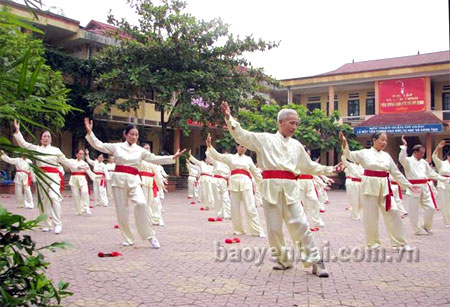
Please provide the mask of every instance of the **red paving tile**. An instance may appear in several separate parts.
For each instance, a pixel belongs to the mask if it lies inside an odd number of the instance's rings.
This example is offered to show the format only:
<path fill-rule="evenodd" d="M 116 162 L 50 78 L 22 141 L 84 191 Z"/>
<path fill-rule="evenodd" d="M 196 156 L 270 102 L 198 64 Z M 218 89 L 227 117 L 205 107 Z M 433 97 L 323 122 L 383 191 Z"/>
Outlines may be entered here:
<path fill-rule="evenodd" d="M 95 207 L 93 217 L 75 216 L 71 197 L 66 197 L 63 203 L 63 232 L 59 235 L 37 231 L 30 233 L 40 246 L 56 241 L 66 241 L 72 244 L 71 248 L 53 253 L 46 253 L 46 259 L 51 263 L 48 273 L 54 281 L 64 280 L 69 282 L 74 295 L 63 302 L 64 306 L 238 306 L 397 306 L 450 305 L 450 294 L 448 290 L 450 259 L 449 229 L 444 228 L 441 214 L 437 212 L 435 216 L 435 233 L 431 236 L 415 237 L 412 233 L 408 219 L 404 219 L 410 244 L 420 250 L 419 262 L 393 262 L 389 263 L 331 261 L 326 263 L 331 276 L 327 279 L 320 279 L 311 274 L 311 269 L 306 269 L 299 263 L 291 270 L 277 273 L 271 269 L 273 263 L 266 259 L 262 265 L 256 265 L 254 261 L 240 262 L 216 261 L 217 246 L 213 242 L 220 242 L 221 251 L 229 253 L 241 251 L 245 248 L 267 248 L 267 238 L 257 238 L 245 235 L 239 236 L 241 244 L 224 244 L 225 238 L 234 238 L 229 220 L 217 223 L 208 222 L 207 218 L 214 215 L 213 211 L 205 212 L 199 211 L 199 206 L 186 203 L 186 190 L 166 194 L 164 202 L 166 227 L 155 227 L 162 248 L 158 250 L 150 249 L 148 243 L 138 240 L 132 247 L 123 247 L 119 230 L 113 227 L 117 224 L 114 207 Z M 344 210 L 347 205 L 346 194 L 341 191 L 331 191 L 329 194 L 331 201 L 322 217 L 327 225 L 314 235 L 318 246 L 323 246 L 329 241 L 330 256 L 338 255 L 339 248 L 344 247 L 354 248 L 364 246 L 363 223 L 351 219 L 348 211 Z M 31 218 L 36 216 L 37 210 L 16 209 L 14 195 L 2 195 L 0 202 L 10 210 Z M 100 258 L 96 256 L 99 251 L 107 252 L 118 251 L 124 255 L 116 258 Z M 380 231 L 383 245 L 389 247 L 384 228 L 381 222 Z M 264 224 L 262 208 L 257 208 Z M 395 257 L 396 253 L 389 250 L 386 254 Z M 130 216 L 130 221 L 133 225 L 134 218 Z M 287 240 L 289 236 L 285 228 Z"/>

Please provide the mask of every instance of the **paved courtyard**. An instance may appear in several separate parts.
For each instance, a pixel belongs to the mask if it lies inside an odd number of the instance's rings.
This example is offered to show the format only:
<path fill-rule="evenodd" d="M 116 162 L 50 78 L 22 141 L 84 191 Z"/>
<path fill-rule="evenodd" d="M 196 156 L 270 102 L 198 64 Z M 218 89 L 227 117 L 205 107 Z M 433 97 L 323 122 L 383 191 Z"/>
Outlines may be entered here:
<path fill-rule="evenodd" d="M 262 264 L 258 264 L 259 256 L 252 257 L 253 251 L 264 251 L 268 244 L 267 238 L 258 238 L 245 235 L 239 236 L 241 243 L 224 244 L 225 238 L 233 238 L 230 221 L 208 222 L 207 218 L 213 216 L 212 212 L 200 211 L 198 204 L 190 205 L 185 190 L 167 194 L 163 204 L 166 227 L 156 227 L 157 236 L 162 246 L 159 250 L 149 248 L 149 243 L 138 240 L 134 246 L 122 247 L 119 230 L 113 228 L 116 223 L 114 207 L 95 207 L 93 217 L 81 217 L 76 215 L 68 192 L 63 203 L 63 233 L 58 235 L 36 231 L 31 235 L 40 245 L 49 244 L 57 240 L 71 242 L 72 248 L 46 254 L 51 264 L 48 273 L 56 282 L 61 279 L 69 282 L 74 295 L 64 300 L 63 306 L 438 306 L 450 306 L 450 228 L 444 228 L 441 214 L 437 212 L 435 216 L 435 233 L 430 236 L 414 236 L 406 218 L 409 244 L 417 248 L 418 261 L 398 260 L 398 254 L 390 249 L 382 222 L 380 229 L 387 256 L 385 262 L 359 261 L 357 252 L 348 262 L 347 253 L 337 261 L 332 261 L 346 246 L 349 250 L 363 247 L 364 237 L 362 222 L 350 219 L 345 192 L 332 190 L 329 194 L 331 202 L 323 215 L 326 228 L 314 233 L 317 245 L 324 247 L 324 254 L 331 260 L 325 263 L 330 273 L 330 278 L 319 279 L 299 263 L 288 271 L 273 271 L 269 256 Z M 37 210 L 15 209 L 14 195 L 3 195 L 0 200 L 8 209 L 31 218 L 36 215 Z M 124 256 L 112 258 L 98 258 L 98 252 L 119 251 Z M 262 208 L 257 209 L 265 228 Z M 244 251 L 241 261 L 236 261 L 239 251 Z M 228 258 L 223 261 L 225 253 L 223 247 L 228 250 Z"/>

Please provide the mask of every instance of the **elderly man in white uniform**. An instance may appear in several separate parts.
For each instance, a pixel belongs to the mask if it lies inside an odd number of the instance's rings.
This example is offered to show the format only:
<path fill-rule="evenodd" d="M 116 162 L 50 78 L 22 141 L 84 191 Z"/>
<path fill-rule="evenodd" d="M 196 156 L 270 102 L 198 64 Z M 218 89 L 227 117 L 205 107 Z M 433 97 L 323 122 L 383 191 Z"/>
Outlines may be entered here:
<path fill-rule="evenodd" d="M 438 186 L 437 186 L 439 198 L 439 208 L 442 213 L 443 218 L 444 222 L 446 228 L 450 228 L 450 183 L 438 182 Z M 438 144 L 438 145 L 433 153 L 432 158 L 437 170 L 438 170 L 439 174 L 446 178 L 450 178 L 450 151 L 447 152 L 446 156 L 446 160 L 442 161 L 438 156 L 438 152 L 445 146 L 445 139 Z"/>
<path fill-rule="evenodd" d="M 14 165 L 16 169 L 16 173 L 14 178 L 15 188 L 15 192 L 17 203 L 18 208 L 23 208 L 25 205 L 25 208 L 30 209 L 34 208 L 33 198 L 31 190 L 32 174 L 32 170 L 30 166 L 31 161 L 25 157 L 19 158 L 11 158 L 2 151 L 0 151 L 0 158 L 5 162 Z"/>
<path fill-rule="evenodd" d="M 217 216 L 226 219 L 231 219 L 230 207 L 231 208 L 229 191 L 228 187 L 229 185 L 230 169 L 227 164 L 221 162 L 220 160 L 214 159 L 208 151 L 206 151 L 206 155 L 210 160 L 213 167 L 213 186 L 212 184 L 214 195 L 214 205 L 217 211 Z M 210 138 L 209 134 L 207 138 Z"/>
<path fill-rule="evenodd" d="M 425 152 L 425 148 L 421 145 L 415 145 L 413 148 L 413 155 L 410 157 L 407 156 L 407 143 L 403 136 L 402 137 L 403 146 L 400 146 L 401 150 L 399 154 L 399 161 L 404 168 L 406 176 L 409 182 L 420 189 L 420 193 L 414 193 L 410 191 L 406 192 L 409 207 L 408 209 L 410 221 L 415 235 L 431 234 L 432 232 L 433 220 L 434 212 L 437 208 L 435 197 L 431 186 L 428 180 L 429 178 L 434 179 L 448 183 L 450 179 L 441 176 L 432 170 L 427 161 L 423 159 Z M 424 216 L 419 216 L 421 212 Z"/>
<path fill-rule="evenodd" d="M 406 251 L 413 251 L 406 241 L 406 234 L 401 217 L 401 213 L 392 200 L 393 195 L 389 175 L 393 176 L 403 189 L 409 188 L 416 193 L 419 189 L 411 184 L 398 169 L 391 156 L 387 153 L 383 151 L 387 145 L 387 134 L 383 132 L 377 132 L 372 135 L 372 140 L 373 146 L 369 149 L 364 149 L 356 151 L 350 151 L 345 137 L 341 130 L 340 137 L 342 143 L 343 154 L 350 160 L 360 164 L 364 169 L 364 174 L 362 178 L 360 189 L 362 209 L 366 240 L 366 244 L 369 249 L 378 249 L 381 245 L 378 226 L 379 214 L 381 212 L 384 220 L 387 232 L 390 238 L 391 245 L 396 249 L 402 249 Z"/>
<path fill-rule="evenodd" d="M 335 171 L 340 171 L 340 165 L 334 167 L 321 165 L 312 161 L 301 143 L 292 138 L 298 126 L 298 115 L 296 111 L 291 109 L 284 109 L 279 112 L 277 120 L 279 129 L 276 134 L 250 132 L 244 129 L 240 125 L 231 115 L 228 103 L 222 102 L 222 108 L 229 131 L 237 143 L 243 145 L 249 149 L 256 152 L 259 166 L 262 170 L 262 179 L 261 189 L 263 197 L 263 204 L 266 220 L 269 243 L 273 250 L 278 262 L 272 269 L 281 270 L 292 268 L 292 262 L 287 255 L 287 249 L 282 229 L 283 219 L 300 256 L 300 260 L 307 266 L 313 266 L 313 273 L 320 277 L 328 277 L 328 273 L 320 256 L 319 250 L 316 246 L 303 210 L 300 205 L 301 191 L 297 179 L 300 173 L 314 174 L 331 174 Z"/>
<path fill-rule="evenodd" d="M 230 184 L 229 188 L 231 196 L 231 217 L 234 234 L 240 235 L 245 233 L 243 226 L 241 214 L 241 203 L 246 213 L 247 224 L 251 234 L 254 236 L 265 237 L 264 232 L 260 224 L 259 217 L 256 207 L 253 193 L 252 176 L 258 181 L 261 181 L 261 176 L 250 157 L 244 154 L 247 149 L 241 145 L 237 145 L 237 154 L 221 154 L 217 152 L 211 144 L 211 138 L 209 134 L 206 142 L 207 148 L 207 155 L 227 165 L 231 171 Z"/>
<path fill-rule="evenodd" d="M 93 182 L 93 187 L 95 206 L 101 206 L 108 207 L 108 200 L 106 186 L 106 181 L 110 176 L 108 173 L 107 167 L 104 161 L 104 156 L 101 154 L 99 154 L 96 160 L 91 160 L 89 156 L 89 150 L 85 148 L 85 156 L 86 160 L 89 164 L 93 166 L 93 172 L 97 175 L 102 176 L 102 179 Z"/>
<path fill-rule="evenodd" d="M 136 144 L 139 137 L 139 132 L 135 125 L 129 124 L 124 130 L 123 135 L 125 138 L 125 142 L 115 143 L 104 143 L 97 139 L 92 131 L 93 123 L 87 118 L 85 118 L 86 138 L 89 143 L 97 150 L 114 156 L 116 164 L 115 171 L 112 176 L 112 184 L 117 218 L 120 230 L 124 240 L 123 245 L 128 246 L 134 244 L 134 237 L 130 229 L 128 217 L 129 200 L 134 204 L 134 215 L 137 230 L 142 240 L 148 240 L 152 248 L 160 248 L 160 244 L 156 237 L 155 232 L 152 227 L 151 216 L 141 185 L 141 181 L 138 168 L 143 160 L 156 164 L 173 164 L 178 157 L 184 152 L 179 150 L 172 156 L 156 156 Z"/>
<path fill-rule="evenodd" d="M 62 197 L 61 192 L 64 188 L 64 180 L 60 164 L 70 168 L 71 163 L 64 155 L 59 148 L 51 146 L 52 138 L 49 131 L 42 132 L 40 139 L 41 145 L 34 145 L 25 141 L 21 133 L 18 122 L 14 119 L 14 124 L 15 130 L 14 134 L 15 139 L 19 146 L 27 149 L 36 151 L 45 154 L 44 156 L 38 156 L 40 160 L 36 160 L 36 165 L 47 175 L 41 177 L 36 174 L 38 186 L 38 192 L 42 199 L 42 209 L 39 207 L 41 214 L 45 214 L 49 217 L 43 223 L 43 232 L 50 231 L 53 227 L 55 235 L 61 233 L 62 229 L 62 211 L 61 207 Z"/>

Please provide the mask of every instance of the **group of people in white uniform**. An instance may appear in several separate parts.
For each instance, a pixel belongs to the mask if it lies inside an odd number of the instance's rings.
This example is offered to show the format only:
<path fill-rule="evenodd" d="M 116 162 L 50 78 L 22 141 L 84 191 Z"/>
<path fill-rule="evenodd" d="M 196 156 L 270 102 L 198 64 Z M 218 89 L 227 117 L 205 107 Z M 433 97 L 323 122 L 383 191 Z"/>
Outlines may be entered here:
<path fill-rule="evenodd" d="M 259 237 L 266 237 L 256 207 L 262 204 L 267 227 L 267 238 L 277 260 L 273 270 L 284 270 L 292 268 L 292 260 L 287 256 L 288 247 L 285 241 L 282 227 L 284 222 L 304 265 L 312 268 L 312 273 L 320 277 L 329 277 L 311 232 L 325 224 L 318 213 L 326 211 L 324 205 L 329 201 L 325 191 L 332 182 L 326 175 L 335 175 L 346 167 L 347 177 L 347 189 L 353 219 L 363 219 L 367 247 L 373 250 L 381 246 L 378 230 L 379 213 L 383 216 L 391 245 L 395 248 L 410 251 L 402 221 L 405 211 L 399 202 L 402 198 L 401 189 L 407 189 L 409 219 L 416 234 L 432 234 L 433 214 L 439 203 L 446 227 L 450 227 L 450 152 L 444 161 L 438 158 L 438 152 L 446 143 L 441 141 L 432 156 L 438 172 L 433 171 L 423 158 L 425 151 L 424 146 L 415 146 L 411 158 L 406 155 L 406 143 L 403 139 L 399 160 L 405 170 L 406 178 L 399 170 L 389 154 L 384 151 L 387 144 L 387 134 L 382 132 L 372 135 L 372 148 L 350 152 L 345 136 L 341 133 L 343 161 L 335 166 L 324 166 L 312 160 L 306 148 L 292 137 L 298 127 L 299 121 L 297 111 L 290 109 L 282 109 L 277 116 L 278 130 L 275 134 L 250 132 L 244 129 L 231 115 L 228 103 L 223 102 L 221 107 L 229 131 L 238 145 L 236 154 L 218 153 L 213 146 L 209 134 L 206 140 L 207 149 L 205 161 L 199 161 L 189 153 L 188 170 L 188 199 L 198 198 L 203 210 L 215 209 L 218 217 L 231 220 L 233 233 L 239 235 L 248 234 Z M 72 175 L 70 180 L 77 214 L 90 214 L 87 175 L 94 181 L 94 193 L 97 205 L 108 206 L 109 200 L 113 198 L 124 247 L 132 245 L 135 240 L 128 221 L 128 202 L 133 203 L 136 228 L 141 239 L 149 241 L 151 248 L 161 247 L 152 225 L 165 225 L 162 217 L 161 194 L 167 181 L 162 174 L 161 165 L 174 163 L 184 150 L 169 156 L 157 156 L 151 153 L 149 144 L 137 145 L 139 133 L 134 125 L 129 124 L 123 132 L 124 142 L 116 143 L 102 143 L 92 132 L 93 122 L 85 118 L 86 139 L 90 145 L 98 151 L 109 155 L 109 164 L 104 164 L 102 154 L 94 161 L 90 159 L 88 151 L 78 150 L 75 159 L 67 159 L 58 148 L 51 146 L 51 134 L 46 130 L 41 136 L 41 146 L 27 143 L 21 134 L 16 120 L 14 137 L 20 146 L 48 155 L 40 156 L 35 164 L 46 173 L 38 186 L 43 204 L 43 212 L 52 218 L 45 221 L 44 232 L 53 228 L 57 234 L 62 230 L 60 187 L 63 183 L 60 165 L 69 169 Z M 1 159 L 16 166 L 18 171 L 16 178 L 17 189 L 25 192 L 25 197 L 18 196 L 19 205 L 33 206 L 29 187 L 30 173 L 29 162 L 21 158 L 12 159 L 3 154 Z M 247 148 L 257 153 L 258 169 L 246 153 Z M 434 193 L 434 187 L 430 179 L 438 180 L 438 193 Z M 247 231 L 243 225 L 242 211 L 246 216 Z M 93 173 L 83 158 L 84 153 L 87 161 L 93 166 Z"/>
<path fill-rule="evenodd" d="M 108 207 L 110 201 L 114 200 L 115 207 L 120 231 L 124 240 L 122 244 L 126 246 L 134 244 L 134 238 L 128 223 L 128 200 L 135 204 L 135 215 L 136 227 L 141 238 L 149 241 L 152 247 L 159 248 L 160 244 L 151 225 L 165 226 L 161 214 L 162 210 L 161 199 L 165 197 L 163 192 L 167 183 L 167 175 L 160 164 L 172 164 L 183 152 L 178 150 L 176 154 L 171 156 L 156 156 L 150 152 L 150 147 L 147 143 L 142 147 L 137 145 L 138 131 L 134 125 L 128 125 L 122 135 L 127 141 L 120 143 L 103 143 L 96 138 L 92 131 L 92 121 L 85 119 L 85 125 L 87 132 L 86 139 L 94 148 L 109 155 L 107 164 L 103 163 L 104 158 L 101 153 L 96 160 L 90 160 L 88 149 L 78 149 L 75 160 L 66 158 L 60 149 L 51 145 L 51 135 L 49 131 L 44 131 L 40 137 L 40 145 L 34 145 L 26 141 L 20 132 L 19 124 L 14 120 L 14 138 L 19 146 L 44 154 L 37 156 L 36 165 L 44 173 L 32 172 L 31 161 L 24 158 L 11 158 L 2 152 L 1 159 L 6 162 L 16 166 L 15 187 L 19 207 L 33 208 L 34 204 L 30 187 L 33 180 L 37 185 L 37 192 L 43 204 L 39 208 L 40 212 L 48 216 L 43 225 L 43 231 L 53 230 L 56 235 L 62 232 L 62 214 L 61 203 L 63 199 L 62 194 L 64 187 L 64 168 L 72 173 L 69 182 L 73 197 L 75 210 L 78 215 L 91 216 L 92 212 L 89 203 L 89 189 L 88 176 L 93 182 L 95 205 Z M 92 165 L 93 171 L 89 167 L 88 163 Z"/>
<path fill-rule="evenodd" d="M 425 152 L 425 147 L 421 145 L 412 146 L 412 156 L 407 156 L 407 143 L 403 135 L 398 160 L 403 167 L 405 172 L 404 178 L 395 165 L 387 175 L 388 165 L 374 165 L 389 156 L 380 154 L 374 148 L 384 149 L 387 138 L 386 134 L 380 132 L 373 135 L 374 145 L 371 149 L 360 151 L 359 154 L 349 152 L 345 149 L 342 159 L 346 168 L 346 188 L 350 205 L 351 217 L 358 221 L 362 214 L 365 222 L 367 239 L 370 247 L 378 247 L 379 243 L 377 225 L 370 224 L 375 220 L 371 217 L 376 213 L 367 208 L 364 210 L 365 205 L 373 209 L 374 206 L 367 203 L 369 195 L 376 196 L 378 192 L 375 188 L 380 182 L 379 178 L 386 175 L 389 180 L 383 180 L 382 193 L 386 193 L 388 201 L 385 201 L 385 210 L 383 214 L 388 233 L 394 246 L 404 241 L 404 234 L 397 238 L 393 233 L 403 233 L 401 218 L 408 216 L 414 235 L 428 235 L 433 233 L 433 220 L 435 211 L 441 211 L 445 227 L 450 229 L 450 151 L 442 161 L 438 156 L 440 151 L 445 145 L 445 141 L 441 141 L 433 152 L 432 159 L 436 167 L 435 171 L 424 158 Z M 404 197 L 402 188 L 407 190 Z M 437 190 L 434 181 L 438 181 Z M 403 206 L 405 201 L 408 210 Z M 385 164 L 390 161 L 386 159 Z M 385 173 L 379 175 L 380 171 Z M 392 211 L 394 215 L 388 213 Z"/>

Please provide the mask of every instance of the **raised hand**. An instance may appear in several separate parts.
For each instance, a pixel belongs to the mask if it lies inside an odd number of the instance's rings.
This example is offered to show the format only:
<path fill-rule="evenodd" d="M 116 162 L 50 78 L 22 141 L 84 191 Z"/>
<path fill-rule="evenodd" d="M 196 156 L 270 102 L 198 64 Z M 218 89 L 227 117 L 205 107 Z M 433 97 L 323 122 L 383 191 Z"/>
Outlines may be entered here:
<path fill-rule="evenodd" d="M 442 148 L 445 146 L 446 142 L 447 141 L 443 140 L 438 144 L 437 148 L 441 149 Z"/>
<path fill-rule="evenodd" d="M 188 154 L 189 157 L 193 156 L 191 154 L 191 149 L 189 149 Z"/>
<path fill-rule="evenodd" d="M 208 148 L 211 147 L 211 137 L 209 132 L 208 135 L 205 142 L 206 142 L 206 145 Z"/>
<path fill-rule="evenodd" d="M 347 141 L 343 132 L 341 130 L 339 133 L 339 139 L 343 142 L 342 147 L 345 148 L 347 147 Z"/>
<path fill-rule="evenodd" d="M 89 156 L 89 151 L 86 147 L 85 151 L 85 155 L 88 156 Z"/>
<path fill-rule="evenodd" d="M 333 167 L 333 172 L 338 173 L 343 171 L 343 162 L 341 162 L 339 163 Z"/>
<path fill-rule="evenodd" d="M 227 102 L 226 101 L 222 101 L 221 106 L 221 110 L 227 120 L 229 120 L 229 119 L 231 115 L 230 107 L 229 106 Z"/>
<path fill-rule="evenodd" d="M 405 146 L 407 146 L 407 142 L 404 137 L 404 135 L 402 135 L 401 140 L 402 140 L 402 144 Z"/>
<path fill-rule="evenodd" d="M 20 126 L 16 119 L 14 119 L 13 124 L 14 124 L 15 132 L 16 133 L 18 133 L 20 130 Z"/>
<path fill-rule="evenodd" d="M 186 150 L 187 149 L 183 149 L 181 152 L 179 148 L 175 154 L 174 153 L 173 159 L 175 160 L 179 158 Z"/>
<path fill-rule="evenodd" d="M 85 118 L 84 121 L 85 127 L 87 134 L 90 134 L 92 131 L 93 125 L 93 121 L 91 120 L 88 119 L 90 118 Z"/>

